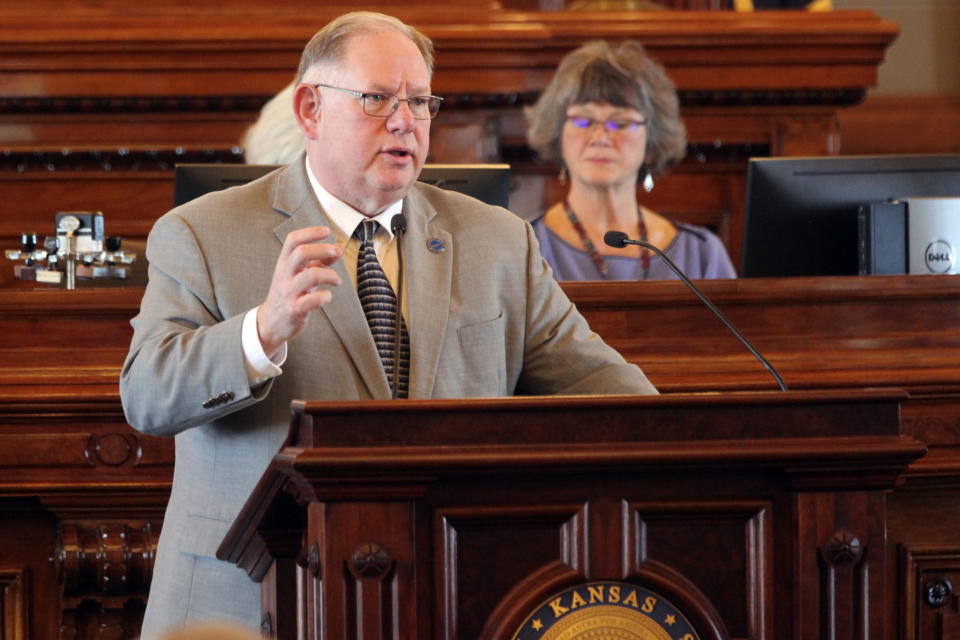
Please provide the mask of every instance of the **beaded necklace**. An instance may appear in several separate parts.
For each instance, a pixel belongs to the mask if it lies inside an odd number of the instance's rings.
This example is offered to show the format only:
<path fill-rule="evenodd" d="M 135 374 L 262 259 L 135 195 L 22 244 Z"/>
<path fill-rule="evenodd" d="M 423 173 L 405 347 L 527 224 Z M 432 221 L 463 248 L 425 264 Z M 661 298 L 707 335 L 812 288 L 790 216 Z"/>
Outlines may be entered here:
<path fill-rule="evenodd" d="M 601 276 L 605 281 L 610 279 L 609 269 L 603 257 L 597 250 L 589 238 L 582 224 L 567 201 L 564 201 L 566 214 L 572 225 L 578 234 L 589 256 L 596 266 Z M 648 242 L 647 231 L 642 209 L 638 206 L 638 228 L 641 241 Z M 641 261 L 644 281 L 648 278 L 650 262 L 650 252 L 644 247 L 641 254 Z"/>

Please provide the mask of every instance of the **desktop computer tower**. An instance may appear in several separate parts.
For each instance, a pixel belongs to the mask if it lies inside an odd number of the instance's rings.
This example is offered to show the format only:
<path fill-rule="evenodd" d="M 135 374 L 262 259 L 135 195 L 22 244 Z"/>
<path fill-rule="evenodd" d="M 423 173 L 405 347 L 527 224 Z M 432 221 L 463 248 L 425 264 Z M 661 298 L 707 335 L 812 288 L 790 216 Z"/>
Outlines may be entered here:
<path fill-rule="evenodd" d="M 909 198 L 899 201 L 862 204 L 858 209 L 859 274 L 959 274 L 958 253 L 960 249 L 960 198 Z"/>

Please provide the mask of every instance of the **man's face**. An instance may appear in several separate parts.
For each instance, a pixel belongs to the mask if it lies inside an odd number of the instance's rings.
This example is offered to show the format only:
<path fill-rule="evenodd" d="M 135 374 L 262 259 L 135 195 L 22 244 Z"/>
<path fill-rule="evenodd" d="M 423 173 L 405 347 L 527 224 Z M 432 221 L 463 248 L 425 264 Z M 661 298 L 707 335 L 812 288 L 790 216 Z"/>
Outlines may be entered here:
<path fill-rule="evenodd" d="M 368 216 L 373 216 L 404 196 L 418 176 L 428 153 L 430 120 L 414 120 L 406 102 L 401 102 L 395 112 L 387 118 L 371 116 L 364 113 L 361 99 L 347 93 L 327 88 L 318 88 L 320 105 L 317 115 L 317 137 L 307 142 L 310 165 L 321 184 L 332 194 Z M 311 77 L 311 81 L 366 93 L 396 94 L 400 99 L 430 95 L 430 78 L 423 58 L 415 43 L 393 29 L 377 33 L 355 35 L 348 40 L 343 61 L 330 71 Z"/>

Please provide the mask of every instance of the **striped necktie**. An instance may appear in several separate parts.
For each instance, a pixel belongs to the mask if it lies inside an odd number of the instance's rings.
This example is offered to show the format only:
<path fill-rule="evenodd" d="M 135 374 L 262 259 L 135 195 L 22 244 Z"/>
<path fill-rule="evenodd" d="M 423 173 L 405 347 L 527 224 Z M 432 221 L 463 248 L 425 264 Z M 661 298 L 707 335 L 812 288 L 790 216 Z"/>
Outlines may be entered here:
<path fill-rule="evenodd" d="M 395 344 L 395 331 L 398 315 L 400 323 L 400 343 L 399 366 L 395 392 L 395 397 L 406 398 L 408 394 L 409 376 L 409 341 L 407 331 L 398 307 L 396 296 L 377 258 L 374 243 L 374 236 L 379 225 L 375 220 L 366 220 L 357 227 L 356 234 L 361 241 L 357 264 L 357 286 L 360 301 L 377 348 L 386 374 L 392 389 L 394 384 Z"/>

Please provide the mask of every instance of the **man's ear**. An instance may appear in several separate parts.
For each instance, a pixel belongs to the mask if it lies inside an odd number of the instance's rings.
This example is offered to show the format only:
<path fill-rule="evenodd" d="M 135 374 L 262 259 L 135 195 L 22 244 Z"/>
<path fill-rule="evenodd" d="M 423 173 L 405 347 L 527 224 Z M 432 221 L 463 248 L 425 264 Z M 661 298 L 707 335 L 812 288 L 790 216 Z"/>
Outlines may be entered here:
<path fill-rule="evenodd" d="M 294 113 L 300 127 L 308 139 L 314 140 L 318 138 L 318 127 L 321 115 L 320 93 L 313 85 L 306 83 L 301 83 L 294 89 L 293 104 Z"/>

